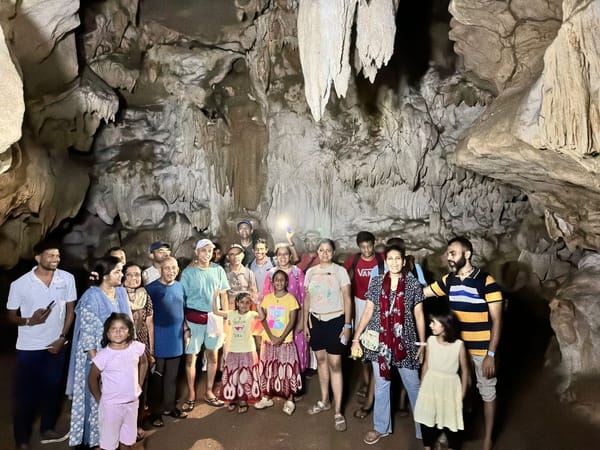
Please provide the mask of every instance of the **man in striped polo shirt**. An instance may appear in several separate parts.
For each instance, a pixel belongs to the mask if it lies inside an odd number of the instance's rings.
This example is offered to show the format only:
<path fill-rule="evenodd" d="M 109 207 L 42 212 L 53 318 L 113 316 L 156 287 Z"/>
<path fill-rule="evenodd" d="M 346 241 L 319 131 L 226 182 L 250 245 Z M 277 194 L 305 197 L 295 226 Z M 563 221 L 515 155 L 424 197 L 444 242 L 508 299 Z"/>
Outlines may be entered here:
<path fill-rule="evenodd" d="M 485 425 L 484 450 L 490 450 L 492 446 L 492 434 L 496 405 L 496 376 L 495 353 L 499 343 L 501 329 L 503 297 L 499 287 L 492 276 L 471 265 L 473 250 L 471 242 L 464 237 L 456 237 L 448 242 L 447 256 L 450 273 L 445 275 L 441 279 L 424 288 L 425 297 L 439 296 L 448 296 L 450 308 L 457 316 L 461 327 L 461 337 L 472 358 L 477 378 L 477 386 L 484 403 L 484 419 Z"/>

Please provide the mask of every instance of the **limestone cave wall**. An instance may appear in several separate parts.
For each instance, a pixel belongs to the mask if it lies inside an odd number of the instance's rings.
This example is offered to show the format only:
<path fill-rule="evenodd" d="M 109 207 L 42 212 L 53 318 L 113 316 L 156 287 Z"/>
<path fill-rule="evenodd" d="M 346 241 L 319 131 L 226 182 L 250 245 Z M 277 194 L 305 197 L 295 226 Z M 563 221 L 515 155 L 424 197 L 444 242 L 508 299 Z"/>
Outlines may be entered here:
<path fill-rule="evenodd" d="M 369 229 L 382 240 L 398 234 L 433 273 L 443 270 L 440 256 L 449 237 L 466 233 L 475 243 L 477 263 L 487 264 L 508 292 L 528 286 L 552 301 L 552 314 L 566 373 L 563 392 L 569 392 L 578 375 L 600 372 L 595 356 L 582 365 L 566 355 L 584 355 L 592 345 L 596 321 L 574 311 L 598 311 L 598 302 L 571 296 L 600 246 L 600 189 L 596 178 L 600 136 L 600 2 L 591 0 L 464 0 L 417 2 L 391 0 L 299 1 L 289 0 L 145 1 L 0 0 L 0 87 L 0 264 L 5 268 L 30 255 L 32 245 L 53 229 L 63 230 L 65 254 L 78 265 L 103 254 L 111 245 L 124 245 L 130 259 L 145 261 L 148 242 L 158 239 L 170 241 L 177 256 L 190 257 L 197 236 L 205 235 L 228 242 L 240 217 L 252 218 L 259 230 L 280 241 L 288 223 L 301 235 L 311 229 L 334 238 L 343 250 L 351 250 L 358 230 Z M 578 337 L 560 321 L 571 311 L 593 331 Z M 507 272 L 505 262 L 518 268 Z"/>

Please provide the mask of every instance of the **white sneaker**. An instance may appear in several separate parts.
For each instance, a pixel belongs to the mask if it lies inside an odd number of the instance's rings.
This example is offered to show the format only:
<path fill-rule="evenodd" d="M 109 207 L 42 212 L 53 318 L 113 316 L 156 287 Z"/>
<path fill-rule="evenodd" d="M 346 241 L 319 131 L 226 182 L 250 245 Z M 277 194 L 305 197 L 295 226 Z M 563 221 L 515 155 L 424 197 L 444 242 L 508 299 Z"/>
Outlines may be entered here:
<path fill-rule="evenodd" d="M 260 401 L 254 404 L 254 408 L 258 410 L 260 410 L 264 409 L 268 407 L 272 407 L 274 402 L 270 399 L 266 397 L 262 397 Z"/>

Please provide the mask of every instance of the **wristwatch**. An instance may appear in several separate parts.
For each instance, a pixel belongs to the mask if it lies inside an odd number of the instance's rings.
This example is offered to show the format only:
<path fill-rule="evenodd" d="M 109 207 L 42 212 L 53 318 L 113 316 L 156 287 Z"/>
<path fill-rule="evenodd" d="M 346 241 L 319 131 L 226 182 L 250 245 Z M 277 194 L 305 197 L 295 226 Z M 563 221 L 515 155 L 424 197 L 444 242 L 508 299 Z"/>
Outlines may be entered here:
<path fill-rule="evenodd" d="M 487 356 L 489 356 L 493 358 L 495 357 L 495 353 L 494 351 L 488 350 L 487 352 Z"/>
<path fill-rule="evenodd" d="M 345 323 L 344 326 L 345 329 L 352 329 L 352 325 L 348 323 Z"/>

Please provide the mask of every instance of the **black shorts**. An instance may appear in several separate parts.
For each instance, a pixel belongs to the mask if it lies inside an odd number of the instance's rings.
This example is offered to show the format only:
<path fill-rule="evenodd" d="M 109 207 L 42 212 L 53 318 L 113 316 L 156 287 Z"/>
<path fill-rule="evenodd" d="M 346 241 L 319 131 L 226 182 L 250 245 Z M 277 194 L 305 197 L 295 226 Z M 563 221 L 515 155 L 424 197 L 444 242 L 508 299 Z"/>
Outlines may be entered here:
<path fill-rule="evenodd" d="M 311 313 L 310 320 L 311 327 L 310 330 L 310 346 L 313 351 L 326 350 L 327 354 L 338 355 L 342 355 L 346 350 L 346 346 L 340 342 L 340 335 L 344 327 L 345 319 L 344 314 L 327 321 L 321 321 Z"/>

